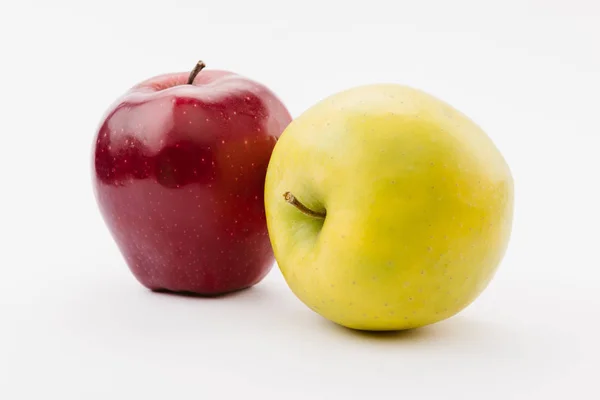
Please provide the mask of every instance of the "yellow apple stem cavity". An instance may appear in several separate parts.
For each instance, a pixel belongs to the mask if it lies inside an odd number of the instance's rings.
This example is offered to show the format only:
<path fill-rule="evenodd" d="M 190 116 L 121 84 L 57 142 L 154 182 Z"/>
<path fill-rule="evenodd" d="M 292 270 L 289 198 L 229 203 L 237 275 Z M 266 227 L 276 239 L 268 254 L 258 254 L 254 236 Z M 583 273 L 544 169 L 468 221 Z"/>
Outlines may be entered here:
<path fill-rule="evenodd" d="M 187 83 L 189 85 L 193 84 L 194 80 L 200 71 L 206 67 L 205 63 L 202 60 L 198 61 L 193 70 L 190 72 Z"/>
<path fill-rule="evenodd" d="M 291 192 L 285 192 L 284 195 L 284 199 L 290 204 L 294 206 L 304 214 L 312 217 L 321 219 L 325 219 L 327 213 L 323 213 L 311 210 L 299 201 L 296 198 Z"/>

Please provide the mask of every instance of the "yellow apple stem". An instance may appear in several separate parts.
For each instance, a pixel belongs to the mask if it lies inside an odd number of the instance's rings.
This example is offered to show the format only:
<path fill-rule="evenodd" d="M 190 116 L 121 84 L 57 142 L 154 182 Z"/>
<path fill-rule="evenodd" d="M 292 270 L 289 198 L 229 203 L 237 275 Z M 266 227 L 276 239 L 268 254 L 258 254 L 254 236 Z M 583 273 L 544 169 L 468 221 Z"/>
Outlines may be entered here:
<path fill-rule="evenodd" d="M 325 219 L 326 213 L 317 212 L 312 210 L 308 208 L 294 197 L 293 193 L 287 192 L 284 195 L 285 201 L 294 206 L 303 213 L 309 216 L 322 219 Z"/>
<path fill-rule="evenodd" d="M 206 67 L 205 63 L 202 60 L 198 61 L 194 68 L 190 73 L 187 83 L 189 85 L 193 84 L 194 80 L 198 74 L 202 69 Z"/>

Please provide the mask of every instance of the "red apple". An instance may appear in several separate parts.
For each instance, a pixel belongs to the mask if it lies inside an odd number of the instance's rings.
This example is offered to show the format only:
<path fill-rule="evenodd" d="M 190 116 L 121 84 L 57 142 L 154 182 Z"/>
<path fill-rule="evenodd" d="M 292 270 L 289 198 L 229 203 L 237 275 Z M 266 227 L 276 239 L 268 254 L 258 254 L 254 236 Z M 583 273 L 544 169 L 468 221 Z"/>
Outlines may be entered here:
<path fill-rule="evenodd" d="M 288 110 L 270 89 L 259 83 L 231 72 L 215 70 L 202 70 L 205 64 L 201 63 L 190 73 L 174 73 L 154 77 L 131 88 L 107 112 L 97 131 L 93 155 L 93 175 L 94 191 L 101 214 L 132 273 L 140 283 L 152 290 L 217 295 L 250 287 L 263 279 L 275 262 L 267 231 L 263 200 L 264 180 L 272 150 L 279 136 L 292 119 Z"/>

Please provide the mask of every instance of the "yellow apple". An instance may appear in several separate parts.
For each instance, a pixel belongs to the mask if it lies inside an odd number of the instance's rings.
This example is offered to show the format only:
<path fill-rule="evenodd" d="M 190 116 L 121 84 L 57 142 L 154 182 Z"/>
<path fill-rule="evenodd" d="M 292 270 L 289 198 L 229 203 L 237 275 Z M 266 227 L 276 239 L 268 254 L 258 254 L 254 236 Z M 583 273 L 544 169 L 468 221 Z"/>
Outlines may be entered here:
<path fill-rule="evenodd" d="M 356 87 L 328 97 L 308 110 L 290 124 L 274 148 L 266 175 L 265 200 L 267 224 L 277 263 L 291 290 L 303 303 L 322 316 L 340 325 L 359 330 L 398 330 L 425 326 L 453 316 L 475 300 L 491 281 L 505 253 L 512 229 L 514 186 L 511 172 L 504 158 L 487 134 L 469 118 L 446 103 L 422 91 L 401 85 L 380 84 Z"/>

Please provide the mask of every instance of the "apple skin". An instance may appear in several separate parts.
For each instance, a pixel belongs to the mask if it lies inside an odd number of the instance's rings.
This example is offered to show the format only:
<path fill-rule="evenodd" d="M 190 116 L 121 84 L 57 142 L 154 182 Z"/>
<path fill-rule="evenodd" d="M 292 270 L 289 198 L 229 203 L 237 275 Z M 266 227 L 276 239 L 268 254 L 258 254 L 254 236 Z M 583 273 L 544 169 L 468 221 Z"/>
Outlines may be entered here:
<path fill-rule="evenodd" d="M 189 293 L 203 295 L 218 295 L 250 287 L 262 280 L 274 264 L 273 252 L 269 242 L 264 209 L 264 181 L 269 158 L 277 139 L 292 118 L 282 102 L 264 85 L 228 71 L 201 70 L 191 85 L 187 83 L 189 73 L 172 73 L 151 78 L 131 88 L 110 107 L 97 130 L 93 152 L 93 188 L 101 214 L 132 273 L 141 284 L 152 290 Z"/>
<path fill-rule="evenodd" d="M 340 325 L 357 330 L 398 330 L 421 327 L 453 316 L 475 300 L 491 281 L 507 248 L 512 227 L 514 192 L 513 178 L 506 161 L 490 139 L 475 123 L 443 101 L 416 89 L 394 84 L 380 84 L 356 87 L 328 97 L 305 112 L 288 126 L 275 147 L 267 172 L 265 191 L 265 203 L 269 233 L 277 262 L 288 285 L 299 299 L 318 314 Z M 324 219 L 307 215 L 284 199 L 285 192 L 291 192 L 308 210 L 326 214 Z"/>

